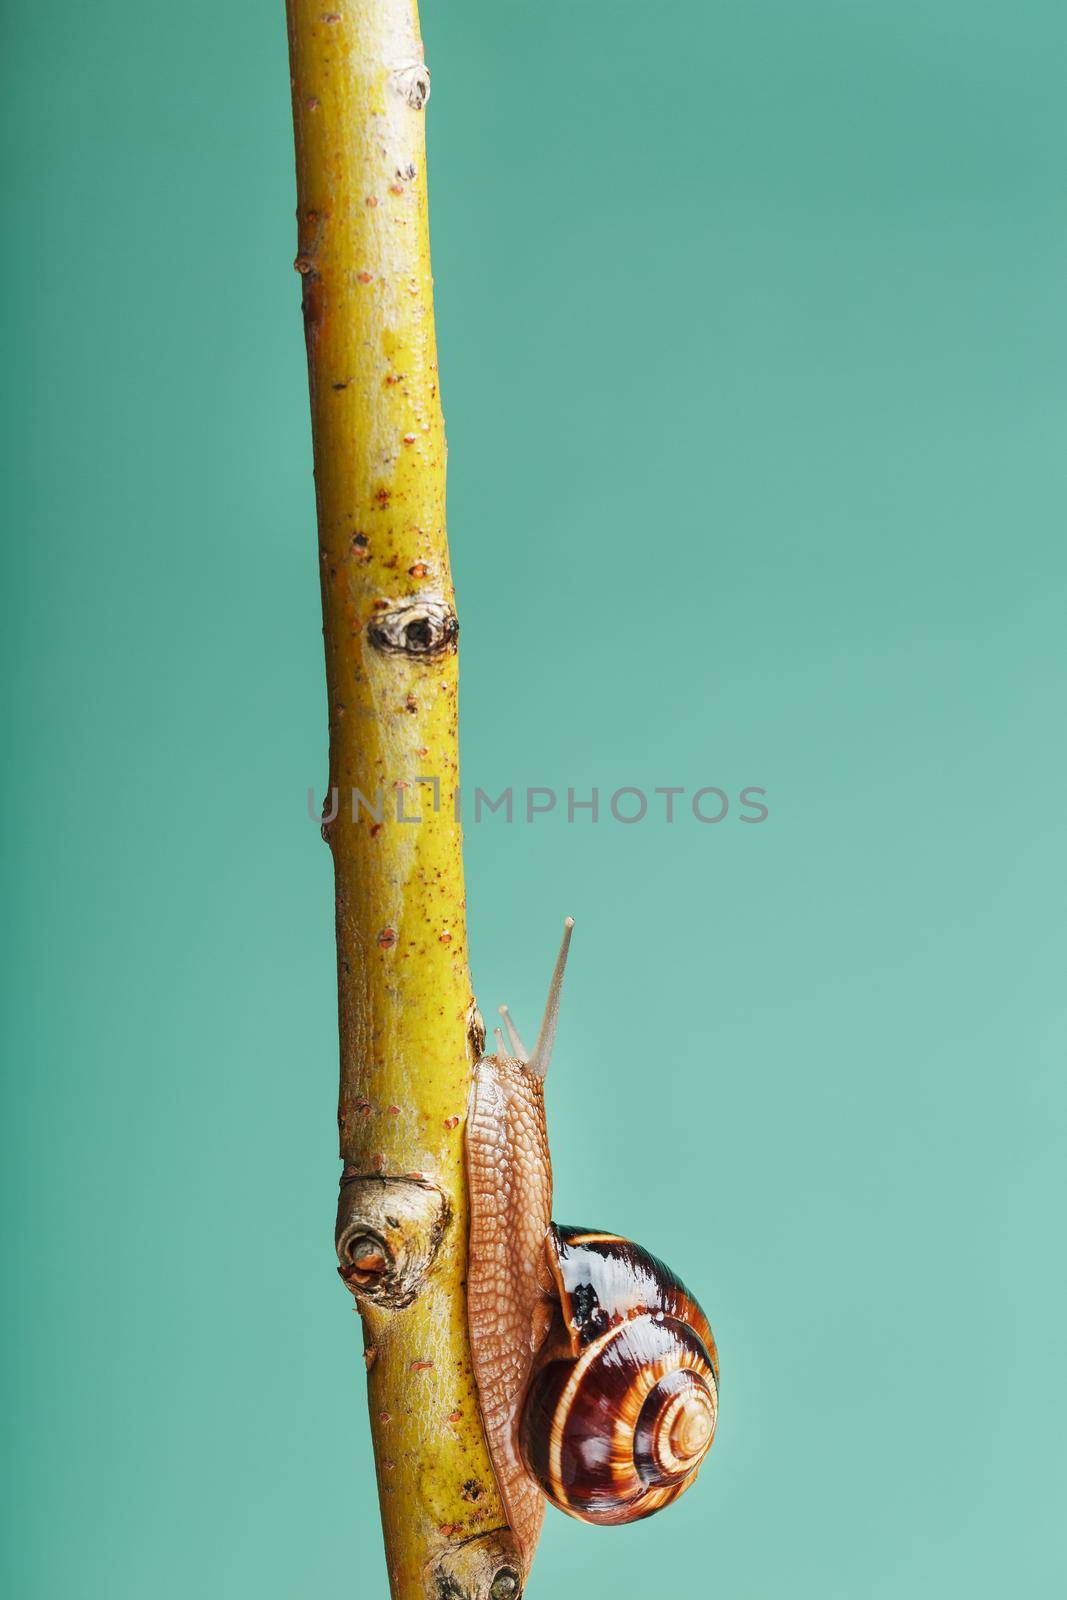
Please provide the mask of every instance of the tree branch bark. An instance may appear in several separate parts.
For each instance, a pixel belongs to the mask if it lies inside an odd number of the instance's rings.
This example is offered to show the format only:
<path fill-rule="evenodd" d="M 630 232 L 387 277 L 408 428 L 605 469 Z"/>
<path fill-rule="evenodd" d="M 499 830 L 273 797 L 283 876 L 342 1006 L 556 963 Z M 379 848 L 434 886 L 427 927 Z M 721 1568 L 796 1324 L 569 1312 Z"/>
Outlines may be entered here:
<path fill-rule="evenodd" d="M 330 734 L 330 786 L 322 824 L 335 866 L 341 1067 L 339 1117 L 342 1178 L 337 1231 L 340 1272 L 362 1311 L 379 1494 L 393 1600 L 509 1600 L 521 1591 L 522 1573 L 487 1454 L 472 1374 L 465 1301 L 468 1218 L 463 1138 L 471 1068 L 485 1038 L 469 979 L 458 805 L 457 627 L 445 529 L 445 444 L 439 391 L 429 255 L 424 123 L 429 87 L 414 0 L 288 0 L 298 196 L 298 270 L 302 277 L 314 448 Z"/>

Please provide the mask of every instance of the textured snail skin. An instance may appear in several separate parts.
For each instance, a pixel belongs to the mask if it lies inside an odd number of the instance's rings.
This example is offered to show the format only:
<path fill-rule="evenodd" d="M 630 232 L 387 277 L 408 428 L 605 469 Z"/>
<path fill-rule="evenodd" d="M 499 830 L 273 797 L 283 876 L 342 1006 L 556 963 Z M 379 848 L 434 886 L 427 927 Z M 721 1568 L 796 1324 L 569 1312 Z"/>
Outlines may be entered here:
<path fill-rule="evenodd" d="M 559 1293 L 558 1320 L 527 1392 L 520 1423 L 520 1447 L 526 1467 L 553 1503 L 572 1516 L 594 1523 L 617 1524 L 649 1516 L 674 1500 L 692 1484 L 711 1444 L 717 1418 L 718 1356 L 707 1318 L 684 1284 L 662 1262 L 631 1242 L 610 1234 L 553 1226 L 546 1250 Z"/>
<path fill-rule="evenodd" d="M 528 1573 L 543 1523 L 544 1501 L 538 1485 L 528 1476 L 518 1448 L 516 1421 L 537 1352 L 551 1324 L 553 1284 L 544 1249 L 551 1216 L 552 1180 L 545 1121 L 543 1082 L 516 1059 L 494 1054 L 476 1065 L 467 1119 L 466 1147 L 471 1216 L 467 1295 L 472 1358 L 487 1441 L 508 1521 L 520 1546 Z"/>

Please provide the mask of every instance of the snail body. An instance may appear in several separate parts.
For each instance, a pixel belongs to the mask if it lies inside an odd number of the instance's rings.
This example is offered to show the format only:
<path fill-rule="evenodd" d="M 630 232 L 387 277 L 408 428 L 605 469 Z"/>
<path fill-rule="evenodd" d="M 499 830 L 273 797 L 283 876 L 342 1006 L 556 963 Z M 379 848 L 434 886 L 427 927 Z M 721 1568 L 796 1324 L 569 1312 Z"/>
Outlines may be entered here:
<path fill-rule="evenodd" d="M 552 1177 L 545 1118 L 544 1081 L 556 1030 L 562 981 L 572 924 L 568 919 L 538 1043 L 528 1054 L 506 1009 L 501 1009 L 511 1042 L 477 1062 L 465 1132 L 471 1216 L 467 1320 L 487 1442 L 507 1514 L 528 1571 L 540 1533 L 546 1499 L 579 1520 L 608 1525 L 638 1520 L 662 1509 L 692 1484 L 714 1437 L 718 1403 L 718 1355 L 707 1317 L 681 1280 L 653 1254 L 614 1234 L 551 1223 Z"/>

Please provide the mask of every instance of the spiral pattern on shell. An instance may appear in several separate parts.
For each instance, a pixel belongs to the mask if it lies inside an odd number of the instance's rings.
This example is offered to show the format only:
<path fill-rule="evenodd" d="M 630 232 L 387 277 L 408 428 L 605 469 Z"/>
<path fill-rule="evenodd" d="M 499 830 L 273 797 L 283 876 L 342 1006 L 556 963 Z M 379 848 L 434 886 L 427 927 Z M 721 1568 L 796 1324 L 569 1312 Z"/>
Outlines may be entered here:
<path fill-rule="evenodd" d="M 519 1441 L 526 1467 L 555 1506 L 582 1520 L 604 1524 L 630 1522 L 651 1515 L 678 1497 L 693 1482 L 713 1440 L 717 1417 L 718 1367 L 714 1340 L 702 1310 L 674 1274 L 641 1248 L 615 1236 L 554 1227 L 555 1250 L 549 1252 L 560 1290 L 561 1325 L 547 1345 L 524 1402 Z"/>

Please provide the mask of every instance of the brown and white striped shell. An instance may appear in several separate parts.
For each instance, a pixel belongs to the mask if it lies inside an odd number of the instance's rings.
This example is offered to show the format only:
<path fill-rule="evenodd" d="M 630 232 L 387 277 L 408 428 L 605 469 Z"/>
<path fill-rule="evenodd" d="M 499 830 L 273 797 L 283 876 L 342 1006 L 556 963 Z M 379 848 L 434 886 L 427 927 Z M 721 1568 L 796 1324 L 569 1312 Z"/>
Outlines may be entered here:
<path fill-rule="evenodd" d="M 520 1448 L 528 1471 L 552 1503 L 572 1516 L 591 1523 L 618 1524 L 649 1516 L 674 1500 L 692 1484 L 712 1442 L 717 1419 L 718 1361 L 714 1338 L 703 1311 L 681 1281 L 664 1264 L 632 1242 L 609 1234 L 553 1225 L 546 1249 L 559 1294 L 558 1318 L 541 1354 L 524 1402 L 519 1430 Z"/>

